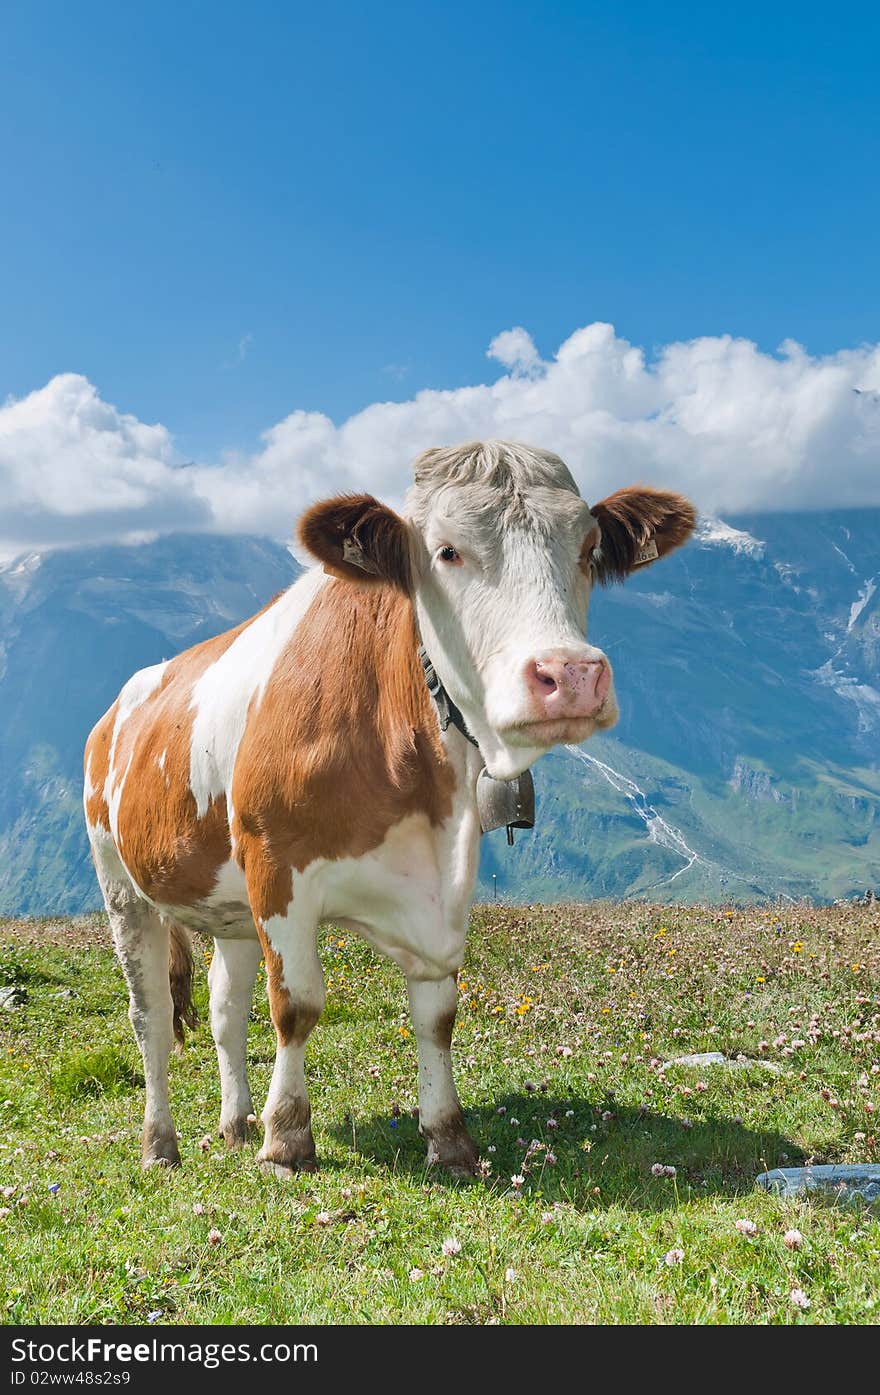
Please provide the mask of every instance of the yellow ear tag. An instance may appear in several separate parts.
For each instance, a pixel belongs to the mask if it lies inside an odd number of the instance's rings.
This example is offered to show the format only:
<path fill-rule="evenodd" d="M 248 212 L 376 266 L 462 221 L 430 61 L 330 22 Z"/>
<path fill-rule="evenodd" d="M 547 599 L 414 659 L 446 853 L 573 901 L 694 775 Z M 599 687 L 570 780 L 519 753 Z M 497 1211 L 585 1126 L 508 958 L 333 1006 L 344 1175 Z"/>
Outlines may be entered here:
<path fill-rule="evenodd" d="M 639 565 L 651 562 L 659 558 L 658 548 L 655 540 L 651 539 L 636 554 L 633 565 Z"/>

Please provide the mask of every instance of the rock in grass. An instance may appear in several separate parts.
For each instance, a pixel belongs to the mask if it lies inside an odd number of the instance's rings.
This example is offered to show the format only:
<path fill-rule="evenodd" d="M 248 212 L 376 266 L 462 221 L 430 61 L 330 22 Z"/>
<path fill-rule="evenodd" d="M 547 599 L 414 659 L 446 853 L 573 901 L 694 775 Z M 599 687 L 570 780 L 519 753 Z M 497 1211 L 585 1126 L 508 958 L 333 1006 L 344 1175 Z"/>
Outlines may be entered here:
<path fill-rule="evenodd" d="M 798 1196 L 813 1192 L 839 1204 L 848 1205 L 863 1203 L 869 1205 L 880 1200 L 880 1165 L 822 1165 L 798 1168 L 779 1168 L 757 1175 L 756 1185 L 782 1196 Z"/>
<path fill-rule="evenodd" d="M 14 1011 L 23 1004 L 27 996 L 26 990 L 16 985 L 0 986 L 0 1011 Z"/>
<path fill-rule="evenodd" d="M 737 1059 L 728 1058 L 722 1052 L 714 1051 L 710 1052 L 684 1055 L 663 1063 L 662 1070 L 666 1071 L 677 1066 L 683 1067 L 700 1068 L 720 1065 L 730 1069 L 737 1069 L 760 1068 L 777 1074 L 781 1068 L 777 1063 L 766 1061 L 743 1058 Z"/>

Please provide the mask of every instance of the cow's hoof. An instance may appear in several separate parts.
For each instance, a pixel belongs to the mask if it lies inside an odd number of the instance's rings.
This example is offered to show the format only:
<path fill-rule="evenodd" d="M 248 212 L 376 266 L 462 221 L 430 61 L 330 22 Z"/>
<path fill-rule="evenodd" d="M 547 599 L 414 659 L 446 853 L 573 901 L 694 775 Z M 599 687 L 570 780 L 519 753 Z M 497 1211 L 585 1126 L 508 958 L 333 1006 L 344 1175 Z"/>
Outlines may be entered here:
<path fill-rule="evenodd" d="M 449 1176 L 459 1179 L 468 1179 L 477 1177 L 482 1175 L 479 1164 L 479 1160 L 472 1162 L 442 1161 L 437 1164 Z"/>
<path fill-rule="evenodd" d="M 226 1121 L 221 1120 L 218 1132 L 218 1137 L 223 1140 L 229 1149 L 238 1149 L 256 1136 L 256 1122 L 252 1116 L 240 1116 Z"/>
<path fill-rule="evenodd" d="M 173 1169 L 181 1166 L 181 1160 L 179 1155 L 175 1158 L 160 1156 L 146 1156 L 142 1157 L 142 1169 L 145 1171 L 155 1169 Z"/>
<path fill-rule="evenodd" d="M 144 1170 L 156 1167 L 167 1168 L 174 1168 L 182 1165 L 176 1135 L 172 1133 L 155 1133 L 151 1131 L 144 1135 L 142 1143 L 142 1166 Z"/>
<path fill-rule="evenodd" d="M 439 1167 L 456 1177 L 471 1177 L 480 1175 L 480 1165 L 478 1151 L 465 1126 L 460 1115 L 430 1128 L 424 1127 L 421 1132 L 427 1144 L 427 1159 L 429 1167 Z"/>
<path fill-rule="evenodd" d="M 261 1171 L 266 1175 L 273 1175 L 289 1179 L 299 1173 L 315 1173 L 318 1169 L 317 1158 L 313 1156 L 284 1162 L 280 1162 L 270 1159 L 258 1157 L 258 1163 Z"/>

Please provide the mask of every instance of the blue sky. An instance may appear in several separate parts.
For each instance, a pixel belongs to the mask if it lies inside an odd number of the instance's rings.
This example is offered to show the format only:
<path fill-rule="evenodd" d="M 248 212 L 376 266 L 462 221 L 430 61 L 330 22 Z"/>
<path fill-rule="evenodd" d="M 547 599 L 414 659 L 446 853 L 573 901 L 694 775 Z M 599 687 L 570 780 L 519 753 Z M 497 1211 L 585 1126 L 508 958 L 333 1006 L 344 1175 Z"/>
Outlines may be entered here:
<path fill-rule="evenodd" d="M 768 351 L 790 336 L 820 354 L 879 337 L 877 6 L 502 3 L 423 5 L 152 3 L 137 5 L 6 0 L 0 67 L 0 129 L 4 193 L 0 237 L 0 394 L 21 396 L 63 371 L 81 373 L 122 410 L 169 428 L 182 455 L 205 459 L 225 448 L 252 449 L 259 432 L 297 407 L 328 412 L 337 422 L 369 403 L 498 377 L 484 350 L 498 331 L 523 324 L 546 355 L 577 327 L 602 319 L 645 348 L 703 334 L 742 334 Z"/>

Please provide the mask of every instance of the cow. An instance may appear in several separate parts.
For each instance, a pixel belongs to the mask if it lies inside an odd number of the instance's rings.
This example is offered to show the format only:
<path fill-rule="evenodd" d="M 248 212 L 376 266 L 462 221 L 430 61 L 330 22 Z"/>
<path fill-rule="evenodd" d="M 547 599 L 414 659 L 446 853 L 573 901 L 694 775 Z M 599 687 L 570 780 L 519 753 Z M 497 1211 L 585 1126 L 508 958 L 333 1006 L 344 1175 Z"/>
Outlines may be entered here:
<path fill-rule="evenodd" d="M 312 505 L 299 522 L 298 541 L 317 562 L 251 620 L 132 676 L 88 738 L 85 755 L 85 814 L 96 870 L 130 997 L 130 1018 L 142 1056 L 146 1090 L 141 1162 L 147 1167 L 181 1162 L 167 1089 L 170 1051 L 192 1019 L 192 930 L 215 938 L 209 973 L 210 1018 L 221 1078 L 220 1136 L 233 1148 L 246 1139 L 255 1116 L 246 1071 L 247 1027 L 259 962 L 265 960 L 269 1007 L 277 1044 L 258 1161 L 285 1175 L 317 1165 L 303 1061 L 306 1043 L 322 1012 L 325 990 L 316 932 L 325 921 L 349 928 L 402 968 L 418 1050 L 419 1125 L 430 1163 L 471 1174 L 480 1163 L 465 1124 L 451 1070 L 451 1043 L 481 832 L 475 789 L 482 770 L 497 781 L 513 781 L 556 744 L 581 742 L 616 722 L 618 710 L 609 658 L 584 638 L 592 585 L 619 581 L 685 542 L 696 522 L 693 506 L 678 494 L 640 486 L 621 489 L 589 508 L 559 456 L 517 443 L 490 441 L 428 450 L 417 459 L 402 515 L 367 494 L 348 494 Z"/>

